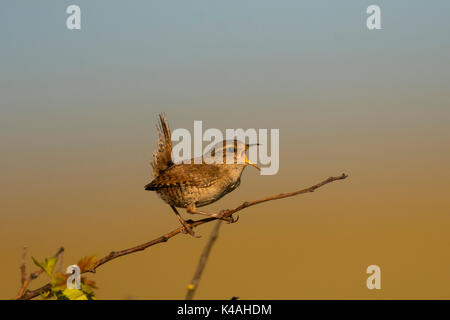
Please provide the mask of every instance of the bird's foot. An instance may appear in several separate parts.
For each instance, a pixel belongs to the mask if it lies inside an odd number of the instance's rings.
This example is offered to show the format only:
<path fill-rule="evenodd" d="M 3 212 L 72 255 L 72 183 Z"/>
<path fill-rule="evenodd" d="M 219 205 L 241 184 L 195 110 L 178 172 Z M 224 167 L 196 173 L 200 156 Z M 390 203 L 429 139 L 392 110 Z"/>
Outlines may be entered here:
<path fill-rule="evenodd" d="M 188 234 L 196 238 L 200 238 L 200 236 L 196 236 L 194 232 L 192 227 L 190 225 L 190 221 L 192 221 L 193 220 L 190 220 L 182 222 L 183 228 L 181 231 L 181 233 L 186 234 Z"/>
<path fill-rule="evenodd" d="M 234 217 L 232 215 L 226 216 L 230 211 L 231 210 L 223 210 L 218 214 L 218 218 L 222 220 L 227 221 L 229 223 L 234 223 L 238 221 L 239 219 L 239 215 L 235 220 Z"/>

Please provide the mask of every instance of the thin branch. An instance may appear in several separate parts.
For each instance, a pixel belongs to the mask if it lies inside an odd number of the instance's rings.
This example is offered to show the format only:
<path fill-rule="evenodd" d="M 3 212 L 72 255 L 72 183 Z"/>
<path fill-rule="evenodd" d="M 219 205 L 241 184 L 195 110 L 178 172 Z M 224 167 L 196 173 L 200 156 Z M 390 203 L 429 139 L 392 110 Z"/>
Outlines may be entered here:
<path fill-rule="evenodd" d="M 32 273 L 30 273 L 29 277 L 25 279 L 22 283 L 21 287 L 16 297 L 16 299 L 22 299 L 22 297 L 28 295 L 30 291 L 26 291 L 27 288 L 31 281 L 37 278 L 43 271 L 44 270 L 40 269 Z M 64 252 L 64 247 L 60 247 L 53 257 L 57 257 Z M 23 261 L 23 265 L 25 269 L 24 263 Z M 40 294 L 39 292 L 36 296 Z"/>
<path fill-rule="evenodd" d="M 146 243 L 127 249 L 119 251 L 114 251 L 94 263 L 91 268 L 83 271 L 83 273 L 88 272 L 95 273 L 100 266 L 110 261 L 122 256 L 147 249 L 147 248 L 157 244 L 166 242 L 171 238 L 183 232 L 184 227 L 179 227 L 161 236 Z M 224 218 L 229 217 L 233 214 L 248 207 L 268 201 L 281 199 L 307 193 L 313 192 L 317 189 L 327 184 L 338 180 L 342 180 L 348 177 L 344 172 L 341 176 L 331 177 L 317 184 L 305 189 L 289 193 L 284 193 L 249 202 L 245 202 L 239 206 L 233 209 L 224 211 Z M 51 289 L 50 284 L 47 284 L 42 287 L 35 290 L 26 292 L 18 297 L 17 299 L 29 300 Z M 217 220 L 217 218 L 212 217 L 210 218 L 204 218 L 196 221 L 188 220 L 189 226 L 193 228 L 212 221 Z"/>
<path fill-rule="evenodd" d="M 192 280 L 189 284 L 185 299 L 188 300 L 192 300 L 197 288 L 204 269 L 206 265 L 209 255 L 213 245 L 218 238 L 218 234 L 221 224 L 223 220 L 216 221 L 216 223 L 211 233 L 207 243 L 201 255 L 195 272 Z"/>
<path fill-rule="evenodd" d="M 20 267 L 21 273 L 21 285 L 23 286 L 26 280 L 26 263 L 27 247 L 25 246 L 23 247 L 22 258 L 22 263 Z"/>
<path fill-rule="evenodd" d="M 62 251 L 59 256 L 58 261 L 58 265 L 56 269 L 55 268 L 56 272 L 61 272 L 63 267 L 64 253 L 63 251 Z"/>

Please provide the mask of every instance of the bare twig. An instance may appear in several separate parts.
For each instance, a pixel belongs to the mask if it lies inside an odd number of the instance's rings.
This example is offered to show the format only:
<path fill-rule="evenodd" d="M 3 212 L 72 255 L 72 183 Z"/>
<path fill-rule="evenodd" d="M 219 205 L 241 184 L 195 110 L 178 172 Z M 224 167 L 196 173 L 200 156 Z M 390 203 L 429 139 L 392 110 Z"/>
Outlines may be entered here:
<path fill-rule="evenodd" d="M 171 238 L 183 232 L 185 227 L 180 227 L 146 243 L 127 249 L 119 251 L 114 251 L 94 263 L 91 268 L 83 271 L 83 273 L 88 272 L 95 273 L 100 266 L 112 260 L 122 256 L 147 249 L 147 248 L 157 244 L 166 242 Z M 233 214 L 248 207 L 268 201 L 281 199 L 307 193 L 313 192 L 317 189 L 327 184 L 338 180 L 342 180 L 348 177 L 344 172 L 342 175 L 334 177 L 330 177 L 323 181 L 308 188 L 289 193 L 284 193 L 249 202 L 245 202 L 239 206 L 233 209 L 224 211 L 224 218 L 229 217 Z M 29 300 L 51 289 L 50 284 L 47 284 L 42 287 L 35 290 L 26 292 L 18 295 L 17 299 Z M 217 219 L 213 217 L 193 221 L 191 220 L 186 221 L 192 229 L 194 228 Z"/>
<path fill-rule="evenodd" d="M 56 272 L 61 272 L 63 267 L 64 253 L 63 251 L 62 251 L 59 256 L 58 261 L 58 265 L 56 269 L 55 268 Z"/>
<path fill-rule="evenodd" d="M 21 273 L 21 285 L 23 286 L 26 280 L 26 260 L 27 248 L 28 247 L 24 246 L 22 256 L 22 263 L 20 267 Z"/>
<path fill-rule="evenodd" d="M 197 288 L 208 258 L 213 245 L 218 238 L 218 234 L 222 221 L 223 220 L 218 220 L 215 225 L 211 233 L 207 243 L 201 255 L 195 272 L 192 280 L 189 284 L 185 299 L 188 300 L 192 300 Z"/>
<path fill-rule="evenodd" d="M 28 294 L 30 291 L 26 291 L 27 288 L 31 281 L 37 278 L 43 271 L 44 270 L 40 269 L 32 273 L 30 273 L 29 277 L 25 279 L 22 283 L 22 285 L 16 297 L 16 299 L 20 299 L 24 296 Z M 63 247 L 60 247 L 53 257 L 57 257 L 61 254 L 63 253 L 64 249 Z M 24 260 L 22 266 L 25 271 L 25 267 L 24 262 L 25 264 Z M 36 296 L 40 294 L 39 292 Z M 22 275 L 23 277 L 23 272 Z"/>

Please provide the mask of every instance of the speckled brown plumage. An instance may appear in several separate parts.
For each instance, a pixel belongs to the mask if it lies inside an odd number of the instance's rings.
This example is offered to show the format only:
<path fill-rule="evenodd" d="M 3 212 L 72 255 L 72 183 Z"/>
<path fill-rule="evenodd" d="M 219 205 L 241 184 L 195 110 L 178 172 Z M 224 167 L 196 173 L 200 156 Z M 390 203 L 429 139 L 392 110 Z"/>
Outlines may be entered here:
<path fill-rule="evenodd" d="M 186 208 L 193 203 L 197 207 L 204 206 L 216 201 L 239 186 L 240 182 L 240 172 L 234 172 L 225 164 L 221 165 L 201 164 L 178 164 L 170 167 L 145 186 L 145 190 L 152 190 L 157 192 L 161 197 L 167 203 L 176 207 Z M 243 169 L 244 165 L 239 165 Z"/>

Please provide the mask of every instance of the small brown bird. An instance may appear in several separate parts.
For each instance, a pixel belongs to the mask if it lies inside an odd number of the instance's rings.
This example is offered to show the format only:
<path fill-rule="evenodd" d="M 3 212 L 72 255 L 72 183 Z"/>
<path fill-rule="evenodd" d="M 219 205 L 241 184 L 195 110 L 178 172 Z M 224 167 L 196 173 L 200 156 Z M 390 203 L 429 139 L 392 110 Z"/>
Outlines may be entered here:
<path fill-rule="evenodd" d="M 232 217 L 223 218 L 223 211 L 219 213 L 210 213 L 198 210 L 197 208 L 213 203 L 238 187 L 243 169 L 248 165 L 252 165 L 259 170 L 258 166 L 247 159 L 246 152 L 251 145 L 235 140 L 222 142 L 212 148 L 204 154 L 197 165 L 192 158 L 190 163 L 174 163 L 172 159 L 172 152 L 171 135 L 166 116 L 162 113 L 159 117 L 161 124 L 157 127 L 159 138 L 158 146 L 153 155 L 152 163 L 154 178 L 150 183 L 145 186 L 145 190 L 155 191 L 164 201 L 170 205 L 187 233 L 194 235 L 192 229 L 180 215 L 176 208 L 186 208 L 187 212 L 193 214 L 200 214 L 225 220 L 229 222 L 235 222 Z M 227 160 L 227 156 L 233 159 L 233 162 Z"/>

